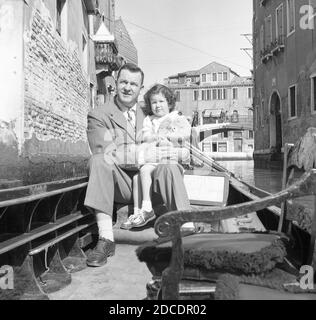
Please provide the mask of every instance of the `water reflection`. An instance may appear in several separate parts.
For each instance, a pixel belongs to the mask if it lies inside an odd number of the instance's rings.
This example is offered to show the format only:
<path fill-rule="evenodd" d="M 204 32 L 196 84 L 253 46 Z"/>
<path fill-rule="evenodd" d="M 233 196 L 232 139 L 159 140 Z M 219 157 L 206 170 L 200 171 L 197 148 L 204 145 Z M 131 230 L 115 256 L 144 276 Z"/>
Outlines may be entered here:
<path fill-rule="evenodd" d="M 254 168 L 254 160 L 248 160 L 246 161 L 219 161 L 217 162 L 223 166 L 246 182 L 250 184 L 254 185 L 259 188 L 267 191 L 272 193 L 276 193 L 282 189 L 282 171 L 277 169 L 262 169 Z"/>

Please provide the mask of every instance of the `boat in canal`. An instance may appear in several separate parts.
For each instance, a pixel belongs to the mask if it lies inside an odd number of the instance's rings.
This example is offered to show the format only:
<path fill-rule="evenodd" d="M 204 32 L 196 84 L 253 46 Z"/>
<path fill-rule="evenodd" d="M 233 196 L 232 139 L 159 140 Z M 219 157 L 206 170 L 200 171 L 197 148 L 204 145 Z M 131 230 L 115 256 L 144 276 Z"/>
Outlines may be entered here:
<path fill-rule="evenodd" d="M 276 248 L 274 244 L 283 241 L 283 237 L 273 238 L 274 243 L 273 252 L 277 251 L 276 261 L 283 265 L 289 273 L 297 278 L 299 267 L 306 263 L 313 263 L 315 224 L 312 209 L 303 207 L 300 202 L 285 206 L 285 200 L 303 194 L 305 201 L 314 204 L 314 191 L 308 190 L 315 182 L 315 171 L 311 170 L 308 176 L 303 176 L 301 183 L 296 189 L 286 189 L 286 181 L 284 177 L 284 192 L 274 195 L 246 183 L 194 147 L 189 146 L 192 156 L 198 166 L 187 168 L 184 179 L 192 206 L 192 212 L 177 212 L 165 213 L 163 205 L 155 210 L 159 218 L 142 229 L 132 230 L 122 230 L 119 225 L 127 218 L 128 208 L 117 205 L 116 223 L 114 227 L 115 240 L 117 244 L 117 254 L 103 267 L 95 269 L 86 268 L 85 259 L 95 240 L 95 223 L 93 215 L 83 207 L 83 203 L 87 181 L 87 177 L 14 188 L 0 191 L 0 255 L 1 277 L 0 299 L 142 299 L 176 298 L 187 299 L 200 298 L 213 299 L 216 295 L 216 290 L 221 272 L 210 270 L 197 267 L 195 261 L 201 261 L 201 255 L 195 255 L 193 248 L 197 247 L 204 250 L 211 243 L 219 244 L 228 242 L 237 248 L 241 244 L 234 237 L 242 237 L 242 247 L 246 248 L 248 243 L 260 243 L 263 251 L 262 243 L 267 243 L 266 237 L 271 237 L 270 229 L 279 232 L 287 230 L 291 238 L 291 255 L 284 255 L 281 263 L 279 254 L 284 252 L 283 244 Z M 301 218 L 290 224 L 284 222 L 286 208 Z M 179 228 L 186 222 L 195 222 L 195 232 Z M 8 290 L 2 289 L 10 284 L 10 276 L 14 277 L 14 289 Z M 219 267 L 226 277 L 232 265 Z M 302 142 L 289 150 L 302 151 Z M 233 276 L 241 276 L 240 264 Z M 251 270 L 252 261 L 243 261 Z M 308 158 L 309 170 L 315 163 Z M 190 238 L 196 247 L 190 246 Z M 228 239 L 224 238 L 229 234 L 233 237 Z M 315 150 L 305 146 L 305 150 Z M 292 153 L 292 161 L 296 160 Z M 274 267 L 276 263 L 268 263 Z"/>

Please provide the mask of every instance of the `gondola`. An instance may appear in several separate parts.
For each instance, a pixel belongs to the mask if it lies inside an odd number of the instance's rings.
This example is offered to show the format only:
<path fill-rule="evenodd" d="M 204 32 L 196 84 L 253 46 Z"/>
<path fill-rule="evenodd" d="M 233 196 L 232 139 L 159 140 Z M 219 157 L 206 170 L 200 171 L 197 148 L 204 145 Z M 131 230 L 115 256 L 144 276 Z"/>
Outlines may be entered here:
<path fill-rule="evenodd" d="M 47 183 L 4 190 L 0 191 L 0 255 L 1 277 L 0 299 L 48 299 L 49 294 L 65 287 L 71 283 L 72 273 L 80 271 L 85 268 L 85 250 L 93 243 L 95 230 L 94 216 L 84 208 L 83 203 L 87 181 L 86 177 Z M 189 148 L 192 156 L 194 166 L 188 167 L 184 176 L 191 202 L 193 212 L 208 211 L 212 214 L 212 210 L 220 211 L 246 204 L 258 203 L 263 199 L 274 198 L 271 194 L 246 183 L 190 144 Z M 280 221 L 285 214 L 285 206 L 272 201 L 273 204 L 230 219 L 224 219 L 219 223 L 201 221 L 195 224 L 195 232 L 181 230 L 181 237 L 207 234 L 244 233 L 248 234 L 281 229 Z M 137 250 L 139 260 L 146 263 L 154 279 L 147 284 L 147 299 L 168 298 L 168 290 L 163 294 L 161 282 L 165 270 L 169 268 L 170 260 L 157 256 L 154 261 L 147 261 L 142 255 L 145 249 L 158 241 L 173 243 L 173 236 L 166 237 L 164 217 L 174 213 L 168 213 L 159 217 L 155 223 L 137 232 L 133 232 L 119 229 L 119 223 L 127 217 L 127 208 L 122 208 L 117 213 L 116 232 L 118 237 L 136 237 L 140 245 Z M 300 203 L 294 205 L 294 211 L 299 212 L 302 219 L 291 225 L 292 244 L 290 267 L 296 270 L 310 258 L 310 244 L 316 223 L 310 217 L 310 210 L 303 209 Z M 216 282 L 203 281 L 207 275 L 200 272 L 198 276 L 201 281 L 197 281 L 193 269 L 190 276 L 177 284 L 177 298 L 190 298 L 194 296 L 212 298 L 216 290 Z M 212 196 L 194 193 L 194 184 L 202 180 L 206 191 L 215 192 Z M 12 271 L 15 282 L 14 290 L 3 290 L 10 284 L 8 278 Z M 222 188 L 211 188 L 214 182 Z M 283 183 L 285 188 L 286 179 Z M 116 204 L 117 209 L 121 206 Z"/>
<path fill-rule="evenodd" d="M 316 170 L 313 169 L 316 162 L 315 141 L 315 128 L 310 128 L 307 133 L 295 146 L 286 144 L 284 155 L 283 190 L 274 195 L 247 184 L 191 145 L 190 150 L 196 159 L 209 167 L 208 171 L 201 172 L 194 170 L 194 174 L 197 185 L 204 186 L 200 190 L 207 189 L 205 176 L 211 176 L 210 184 L 216 184 L 221 195 L 222 203 L 204 201 L 188 190 L 193 205 L 191 210 L 166 213 L 155 222 L 155 230 L 160 238 L 138 248 L 137 253 L 139 260 L 146 263 L 154 278 L 147 286 L 149 299 L 192 299 L 196 298 L 217 299 L 239 298 L 242 284 L 250 286 L 248 292 L 255 291 L 254 296 L 248 295 L 249 299 L 264 297 L 263 288 L 278 289 L 270 295 L 270 299 L 296 299 L 316 299 L 313 276 L 315 268 L 316 199 Z M 208 230 L 202 230 L 200 234 L 185 235 L 181 234 L 181 226 L 188 221 L 203 222 L 211 226 Z M 301 266 L 311 268 L 310 292 L 301 288 Z M 221 186 L 217 176 L 228 177 L 228 189 Z M 301 170 L 295 175 L 295 168 L 307 171 L 304 175 Z M 189 179 L 188 189 L 192 188 L 192 179 Z"/>

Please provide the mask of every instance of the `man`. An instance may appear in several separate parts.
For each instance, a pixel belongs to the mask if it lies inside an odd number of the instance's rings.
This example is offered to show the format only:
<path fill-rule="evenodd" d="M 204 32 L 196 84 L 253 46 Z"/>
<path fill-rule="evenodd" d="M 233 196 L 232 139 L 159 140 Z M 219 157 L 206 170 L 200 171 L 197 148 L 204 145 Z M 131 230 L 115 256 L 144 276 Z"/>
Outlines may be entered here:
<path fill-rule="evenodd" d="M 132 203 L 132 180 L 137 171 L 135 158 L 136 154 L 135 150 L 136 134 L 141 130 L 144 116 L 142 109 L 137 106 L 138 97 L 143 86 L 144 76 L 143 71 L 133 64 L 127 63 L 119 71 L 117 79 L 117 93 L 113 101 L 109 101 L 104 105 L 95 109 L 88 114 L 88 127 L 87 134 L 92 156 L 89 162 L 89 181 L 85 201 L 85 205 L 95 212 L 99 235 L 99 240 L 96 246 L 87 259 L 87 265 L 97 267 L 104 265 L 107 261 L 107 257 L 114 255 L 115 251 L 112 223 L 113 206 L 114 202 L 126 204 Z M 153 175 L 153 192 L 159 193 L 168 210 L 185 210 L 190 208 L 189 202 L 183 181 L 181 167 L 176 165 L 158 165 Z M 143 217 L 145 222 L 152 217 Z"/>

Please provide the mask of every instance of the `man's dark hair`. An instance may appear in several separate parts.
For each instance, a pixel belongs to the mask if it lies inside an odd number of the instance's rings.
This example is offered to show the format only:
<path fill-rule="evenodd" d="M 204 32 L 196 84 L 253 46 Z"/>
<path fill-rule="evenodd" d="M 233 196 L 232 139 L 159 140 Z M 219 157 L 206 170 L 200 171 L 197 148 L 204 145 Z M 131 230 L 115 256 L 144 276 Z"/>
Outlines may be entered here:
<path fill-rule="evenodd" d="M 136 65 L 132 63 L 126 63 L 120 68 L 118 72 L 117 78 L 118 80 L 121 73 L 123 70 L 127 70 L 131 72 L 132 73 L 141 73 L 141 79 L 142 77 L 141 84 L 143 84 L 144 80 L 144 73 L 141 68 Z"/>
<path fill-rule="evenodd" d="M 176 97 L 173 91 L 169 88 L 165 86 L 160 84 L 155 84 L 152 88 L 148 90 L 144 96 L 144 100 L 145 104 L 144 112 L 148 115 L 153 115 L 153 113 L 151 107 L 150 98 L 154 95 L 158 94 L 162 94 L 166 99 L 168 103 L 169 109 L 170 112 L 174 111 L 176 103 Z"/>

